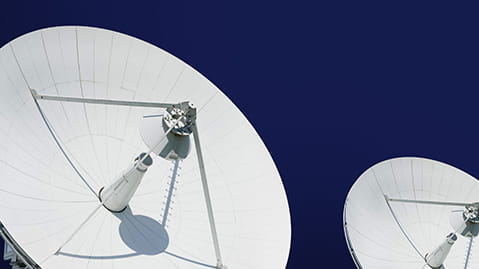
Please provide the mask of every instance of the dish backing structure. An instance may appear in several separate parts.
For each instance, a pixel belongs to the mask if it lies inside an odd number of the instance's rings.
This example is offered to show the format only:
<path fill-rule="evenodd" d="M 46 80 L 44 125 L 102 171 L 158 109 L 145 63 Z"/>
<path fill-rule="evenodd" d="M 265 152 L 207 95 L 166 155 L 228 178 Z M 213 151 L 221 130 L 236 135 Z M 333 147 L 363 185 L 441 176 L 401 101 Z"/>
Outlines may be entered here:
<path fill-rule="evenodd" d="M 347 244 L 357 268 L 369 269 L 374 268 L 429 268 L 466 269 L 479 267 L 478 249 L 475 245 L 479 231 L 479 191 L 477 179 L 460 170 L 440 162 L 422 158 L 406 157 L 387 160 L 373 166 L 364 172 L 353 185 L 347 197 L 344 208 L 343 221 Z"/>
<path fill-rule="evenodd" d="M 165 51 L 138 39 L 122 34 L 97 28 L 68 26 L 43 29 L 22 36 L 0 48 L 0 233 L 6 242 L 4 256 L 15 267 L 54 269 L 67 268 L 219 268 L 237 269 L 248 268 L 285 268 L 289 251 L 291 232 L 288 204 L 280 176 L 265 146 L 252 126 L 238 109 L 221 91 L 194 69 Z"/>

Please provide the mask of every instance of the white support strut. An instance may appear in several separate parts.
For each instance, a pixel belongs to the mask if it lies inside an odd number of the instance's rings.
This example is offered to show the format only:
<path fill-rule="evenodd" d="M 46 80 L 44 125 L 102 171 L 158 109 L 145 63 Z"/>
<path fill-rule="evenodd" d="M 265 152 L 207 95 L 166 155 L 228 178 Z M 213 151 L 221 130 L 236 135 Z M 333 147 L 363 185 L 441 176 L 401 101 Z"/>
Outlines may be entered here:
<path fill-rule="evenodd" d="M 68 244 L 70 241 L 81 229 L 93 216 L 102 206 L 101 202 L 87 217 L 73 232 L 64 242 L 57 250 L 54 254 L 54 255 L 58 255 L 58 254 L 66 244 Z"/>
<path fill-rule="evenodd" d="M 199 166 L 202 185 L 205 199 L 206 203 L 210 226 L 216 256 L 217 260 L 217 268 L 221 269 L 226 268 L 223 264 L 221 256 L 218 237 L 216 228 L 212 206 L 208 185 L 205 168 L 204 162 L 201 149 L 199 135 L 197 127 L 197 123 L 196 122 L 192 124 L 192 129 L 196 151 Z"/>
<path fill-rule="evenodd" d="M 385 198 L 387 201 L 394 202 L 412 203 L 421 204 L 441 205 L 456 206 L 467 206 L 473 204 L 471 203 L 458 202 L 440 201 L 420 200 L 404 199 L 395 198 L 391 198 L 386 195 L 385 194 Z"/>
<path fill-rule="evenodd" d="M 472 235 L 469 239 L 469 242 L 466 251 L 464 265 L 464 269 L 468 269 L 469 263 L 471 252 L 473 245 L 474 238 Z"/>
<path fill-rule="evenodd" d="M 38 94 L 35 90 L 31 90 L 33 97 L 38 100 L 42 100 L 59 101 L 80 103 L 99 104 L 111 105 L 128 106 L 140 107 L 163 108 L 168 108 L 177 106 L 179 104 L 167 103 L 150 102 L 138 101 L 112 100 L 108 99 L 84 98 L 76 97 L 54 96 L 44 95 Z"/>

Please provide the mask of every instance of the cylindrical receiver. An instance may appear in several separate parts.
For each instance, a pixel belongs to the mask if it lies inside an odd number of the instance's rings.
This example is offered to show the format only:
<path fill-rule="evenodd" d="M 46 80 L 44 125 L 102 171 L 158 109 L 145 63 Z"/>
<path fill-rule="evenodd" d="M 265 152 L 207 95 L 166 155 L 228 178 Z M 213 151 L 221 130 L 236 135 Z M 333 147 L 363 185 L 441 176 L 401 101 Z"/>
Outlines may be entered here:
<path fill-rule="evenodd" d="M 137 165 L 137 164 L 143 157 L 147 153 L 141 153 L 135 160 L 131 167 L 124 172 L 114 183 L 107 187 L 101 188 L 99 195 L 100 200 L 104 206 L 108 209 L 113 212 L 120 212 L 124 210 L 127 206 L 132 197 L 136 191 L 141 181 L 149 166 L 151 166 L 153 161 L 151 157 L 147 156 L 141 163 Z"/>
<path fill-rule="evenodd" d="M 455 242 L 457 238 L 456 234 L 452 233 L 450 233 L 442 243 L 434 250 L 430 253 L 426 254 L 425 259 L 427 264 L 432 268 L 440 268 L 443 264 L 452 246 Z"/>

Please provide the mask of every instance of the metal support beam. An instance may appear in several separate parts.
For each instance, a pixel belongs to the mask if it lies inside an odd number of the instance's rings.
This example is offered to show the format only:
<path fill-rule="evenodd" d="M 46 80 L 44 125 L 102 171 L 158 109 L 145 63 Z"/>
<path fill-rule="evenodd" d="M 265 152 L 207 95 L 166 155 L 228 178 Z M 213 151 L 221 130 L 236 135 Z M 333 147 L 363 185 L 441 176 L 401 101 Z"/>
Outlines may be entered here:
<path fill-rule="evenodd" d="M 405 229 L 399 221 L 399 219 L 396 215 L 391 206 L 389 202 L 391 200 L 385 195 L 384 195 L 387 206 L 390 211 L 390 212 L 399 228 L 405 237 L 409 242 L 414 249 L 421 258 L 424 258 L 424 256 L 419 250 L 416 246 L 411 238 L 407 233 Z"/>
<path fill-rule="evenodd" d="M 393 202 L 398 202 L 411 203 L 422 204 L 439 205 L 458 206 L 467 206 L 472 204 L 473 203 L 455 202 L 433 201 L 427 200 L 419 200 L 405 199 L 389 198 L 389 197 L 385 195 L 385 199 L 388 201 Z"/>
<path fill-rule="evenodd" d="M 212 206 L 211 199 L 208 186 L 206 174 L 205 167 L 200 144 L 200 140 L 196 122 L 192 124 L 192 131 L 194 138 L 195 147 L 199 166 L 202 185 L 208 213 L 210 227 L 216 256 L 217 260 L 217 268 L 225 268 L 222 261 L 217 233 Z"/>
<path fill-rule="evenodd" d="M 470 236 L 469 241 L 469 243 L 466 250 L 464 265 L 464 269 L 468 269 L 469 262 L 472 248 L 473 247 L 473 243 L 474 237 L 472 236 Z"/>
<path fill-rule="evenodd" d="M 68 238 L 57 250 L 54 254 L 57 255 L 66 244 L 70 242 L 70 241 L 81 229 L 93 216 L 102 206 L 103 204 L 100 203 L 88 216 L 74 231 Z"/>
<path fill-rule="evenodd" d="M 140 107 L 163 108 L 171 108 L 179 106 L 179 104 L 166 103 L 150 102 L 136 101 L 114 100 L 106 99 L 84 98 L 75 97 L 55 96 L 44 95 L 38 94 L 35 90 L 31 90 L 33 97 L 37 100 L 42 100 L 59 101 L 80 103 L 99 104 L 112 105 L 127 106 Z"/>
<path fill-rule="evenodd" d="M 49 121 L 46 115 L 43 111 L 38 101 L 35 96 L 36 92 L 33 90 L 31 90 L 32 95 L 34 98 L 34 102 L 45 124 L 53 139 L 64 156 L 73 169 L 77 174 L 90 191 L 97 197 L 97 194 L 93 188 L 83 175 L 81 174 L 79 170 L 75 165 L 65 150 L 60 140 Z"/>

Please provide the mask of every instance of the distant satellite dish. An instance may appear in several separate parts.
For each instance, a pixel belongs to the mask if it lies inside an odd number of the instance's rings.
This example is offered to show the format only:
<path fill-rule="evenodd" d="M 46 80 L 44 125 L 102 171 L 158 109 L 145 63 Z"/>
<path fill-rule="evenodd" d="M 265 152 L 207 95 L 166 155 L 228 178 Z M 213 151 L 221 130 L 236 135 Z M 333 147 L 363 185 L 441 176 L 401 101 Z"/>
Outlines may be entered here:
<path fill-rule="evenodd" d="M 353 185 L 347 197 L 344 209 L 344 230 L 350 252 L 358 268 L 368 269 L 375 268 L 475 268 L 479 266 L 479 257 L 474 245 L 479 229 L 479 189 L 475 178 L 458 169 L 443 163 L 427 159 L 410 157 L 387 160 L 373 166 L 363 173 Z"/>
<path fill-rule="evenodd" d="M 90 27 L 55 27 L 32 32 L 16 39 L 0 49 L 0 151 L 0 233 L 7 243 L 4 257 L 15 266 L 50 269 L 79 268 L 230 268 L 285 268 L 289 250 L 291 231 L 288 205 L 281 179 L 270 155 L 258 135 L 244 116 L 224 94 L 198 72 L 174 56 L 146 42 L 115 32 Z"/>

